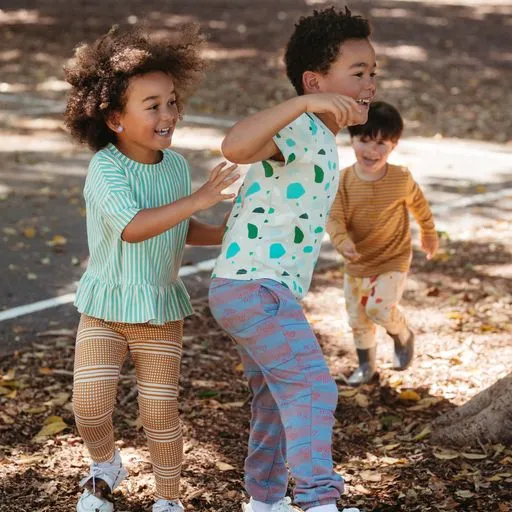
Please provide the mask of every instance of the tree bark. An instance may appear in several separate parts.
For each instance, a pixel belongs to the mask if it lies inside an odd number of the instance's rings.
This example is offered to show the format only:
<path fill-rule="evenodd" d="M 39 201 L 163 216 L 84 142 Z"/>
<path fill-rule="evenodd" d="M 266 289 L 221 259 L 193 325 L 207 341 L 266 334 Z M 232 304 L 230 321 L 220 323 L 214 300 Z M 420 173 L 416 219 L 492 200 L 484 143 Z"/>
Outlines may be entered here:
<path fill-rule="evenodd" d="M 441 444 L 454 446 L 475 445 L 486 442 L 507 444 L 512 442 L 512 373 L 511 373 L 474 397 L 470 401 L 454 410 L 447 413 L 437 419 L 433 423 L 434 430 L 431 438 L 433 442 Z"/>

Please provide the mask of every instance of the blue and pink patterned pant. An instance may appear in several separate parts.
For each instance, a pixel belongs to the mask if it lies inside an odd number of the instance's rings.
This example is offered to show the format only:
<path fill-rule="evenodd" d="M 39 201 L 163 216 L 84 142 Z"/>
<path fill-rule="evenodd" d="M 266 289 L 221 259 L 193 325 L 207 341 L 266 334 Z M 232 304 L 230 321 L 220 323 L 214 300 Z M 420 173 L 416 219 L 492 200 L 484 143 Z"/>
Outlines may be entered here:
<path fill-rule="evenodd" d="M 236 341 L 253 396 L 251 425 L 248 452 L 245 464 L 245 482 L 247 491 L 255 500 L 273 504 L 286 494 L 288 477 L 286 460 L 295 481 L 295 501 L 304 509 L 335 502 L 343 491 L 343 478 L 334 472 L 331 447 L 334 413 L 337 403 L 337 387 L 330 374 L 320 347 L 299 303 L 286 287 L 271 279 L 262 279 L 249 281 L 215 278 L 212 282 L 209 295 L 211 311 L 216 320 Z"/>

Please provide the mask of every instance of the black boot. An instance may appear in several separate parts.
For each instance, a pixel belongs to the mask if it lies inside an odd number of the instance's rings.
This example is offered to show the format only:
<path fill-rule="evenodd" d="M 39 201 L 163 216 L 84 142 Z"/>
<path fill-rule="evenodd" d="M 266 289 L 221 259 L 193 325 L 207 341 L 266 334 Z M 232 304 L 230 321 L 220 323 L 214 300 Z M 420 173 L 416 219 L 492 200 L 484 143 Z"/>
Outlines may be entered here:
<path fill-rule="evenodd" d="M 401 341 L 398 335 L 389 333 L 390 332 L 386 333 L 394 340 L 394 358 L 393 369 L 400 371 L 406 370 L 410 365 L 412 361 L 414 353 L 414 346 L 415 336 L 413 332 L 409 329 L 408 330 L 409 334 L 408 339 L 404 342 Z"/>
<path fill-rule="evenodd" d="M 352 386 L 358 386 L 370 382 L 376 374 L 376 346 L 368 349 L 356 349 L 359 362 L 359 366 L 348 379 L 348 384 Z"/>

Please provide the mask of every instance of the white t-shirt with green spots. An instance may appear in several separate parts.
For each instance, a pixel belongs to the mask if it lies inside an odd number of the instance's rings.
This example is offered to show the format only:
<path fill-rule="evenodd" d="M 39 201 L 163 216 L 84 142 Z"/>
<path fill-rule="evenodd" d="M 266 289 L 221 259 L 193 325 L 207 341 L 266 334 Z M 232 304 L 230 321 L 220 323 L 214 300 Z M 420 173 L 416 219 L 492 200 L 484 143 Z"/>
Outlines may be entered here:
<path fill-rule="evenodd" d="M 339 178 L 339 167 L 335 136 L 314 114 L 304 113 L 279 132 L 273 139 L 284 156 L 285 163 L 269 160 L 255 163 L 250 166 L 229 218 L 220 256 L 217 260 L 212 277 L 246 280 L 269 278 L 284 284 L 300 299 L 307 293 L 319 253 L 329 211 L 337 190 Z"/>

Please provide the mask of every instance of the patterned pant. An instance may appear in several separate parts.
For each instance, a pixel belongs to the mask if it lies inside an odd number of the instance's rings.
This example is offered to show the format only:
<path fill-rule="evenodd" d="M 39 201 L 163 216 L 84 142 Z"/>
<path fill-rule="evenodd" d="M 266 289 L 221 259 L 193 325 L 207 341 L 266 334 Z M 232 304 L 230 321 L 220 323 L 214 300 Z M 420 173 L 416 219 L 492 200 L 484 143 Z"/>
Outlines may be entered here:
<path fill-rule="evenodd" d="M 256 500 L 271 504 L 279 500 L 286 494 L 288 477 L 286 459 L 295 481 L 295 500 L 304 509 L 335 502 L 343 490 L 343 479 L 334 472 L 331 450 L 334 413 L 337 402 L 337 389 L 328 369 L 320 347 L 296 299 L 286 287 L 270 279 L 247 281 L 216 278 L 210 288 L 210 306 L 215 319 L 237 342 L 246 374 L 253 394 L 252 413 L 248 454 L 245 464 L 245 480 L 247 492 Z"/>
<path fill-rule="evenodd" d="M 110 460 L 114 453 L 114 439 L 112 415 L 115 404 L 120 371 L 127 352 L 130 351 L 136 369 L 140 415 L 147 439 L 155 476 L 157 497 L 165 499 L 176 499 L 179 495 L 179 484 L 183 450 L 181 428 L 178 413 L 178 385 L 182 348 L 183 321 L 169 322 L 163 325 L 133 324 L 109 322 L 82 315 L 78 329 L 75 356 L 73 402 L 76 424 L 93 460 L 98 463 Z"/>
<path fill-rule="evenodd" d="M 385 328 L 389 333 L 407 337 L 407 322 L 398 305 L 403 293 L 408 273 L 390 272 L 380 275 L 367 278 L 353 277 L 345 273 L 344 280 L 344 287 L 346 307 L 350 325 L 353 331 L 354 341 L 357 348 L 362 349 L 367 349 L 376 345 L 376 324 Z"/>

